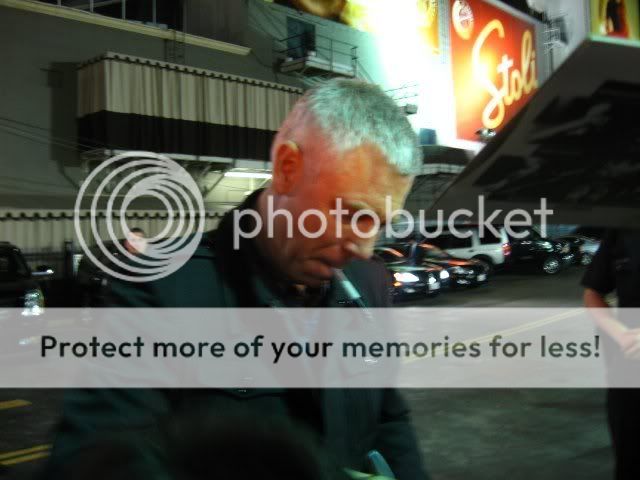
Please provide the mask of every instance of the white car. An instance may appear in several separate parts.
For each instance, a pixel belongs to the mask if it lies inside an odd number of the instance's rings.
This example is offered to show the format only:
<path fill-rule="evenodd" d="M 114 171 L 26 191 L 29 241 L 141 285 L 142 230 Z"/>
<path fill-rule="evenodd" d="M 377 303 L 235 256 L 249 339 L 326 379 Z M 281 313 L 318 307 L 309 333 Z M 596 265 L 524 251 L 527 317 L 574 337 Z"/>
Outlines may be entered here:
<path fill-rule="evenodd" d="M 499 235 L 497 236 L 486 227 L 481 238 L 478 226 L 459 226 L 456 230 L 466 236 L 470 231 L 470 236 L 463 238 L 458 237 L 451 232 L 446 231 L 441 235 L 433 239 L 428 239 L 429 243 L 433 244 L 444 250 L 453 256 L 466 259 L 475 259 L 480 261 L 487 265 L 490 271 L 503 266 L 511 252 L 510 242 L 504 228 L 496 227 L 498 231 Z"/>

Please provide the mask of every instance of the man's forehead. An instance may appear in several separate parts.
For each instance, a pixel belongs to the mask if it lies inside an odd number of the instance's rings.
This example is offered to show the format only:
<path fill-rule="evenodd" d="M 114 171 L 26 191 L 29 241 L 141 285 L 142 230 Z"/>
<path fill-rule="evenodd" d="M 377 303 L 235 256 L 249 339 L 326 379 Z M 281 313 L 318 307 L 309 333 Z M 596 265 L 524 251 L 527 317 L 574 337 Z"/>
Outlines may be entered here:
<path fill-rule="evenodd" d="M 404 202 L 404 198 L 412 182 L 412 178 L 401 174 L 395 166 L 389 164 L 386 157 L 379 148 L 371 144 L 364 144 L 340 154 L 325 151 L 326 158 L 316 158 L 312 159 L 321 163 L 321 168 L 308 178 L 333 198 L 341 198 L 344 205 L 350 208 L 367 208 L 384 211 L 386 198 L 389 197 L 393 208 L 400 208 Z"/>
<path fill-rule="evenodd" d="M 313 159 L 320 163 L 322 173 L 341 178 L 350 184 L 354 184 L 354 177 L 364 182 L 370 183 L 373 182 L 380 184 L 390 185 L 398 182 L 403 183 L 411 178 L 401 174 L 397 168 L 390 163 L 388 159 L 377 146 L 370 144 L 364 144 L 340 154 L 332 153 L 328 153 L 327 156 L 321 159 Z"/>

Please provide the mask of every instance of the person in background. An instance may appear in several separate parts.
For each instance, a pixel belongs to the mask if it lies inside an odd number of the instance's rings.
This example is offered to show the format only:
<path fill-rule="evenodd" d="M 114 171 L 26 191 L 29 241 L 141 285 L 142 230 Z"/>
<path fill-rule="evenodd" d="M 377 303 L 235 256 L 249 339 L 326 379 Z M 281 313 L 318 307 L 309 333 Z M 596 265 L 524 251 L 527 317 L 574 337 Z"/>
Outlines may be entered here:
<path fill-rule="evenodd" d="M 123 245 L 128 252 L 135 255 L 144 254 L 146 250 L 147 246 L 147 240 L 145 232 L 140 228 L 134 226 L 126 236 Z"/>
<path fill-rule="evenodd" d="M 640 374 L 640 318 L 632 313 L 634 308 L 640 308 L 640 231 L 628 230 L 610 231 L 603 240 L 582 281 L 584 288 L 584 303 L 587 308 L 591 308 L 598 327 L 602 334 L 609 382 L 614 387 L 607 390 L 607 408 L 608 420 L 616 464 L 616 480 L 640 479 L 640 459 L 638 455 L 640 424 L 640 389 L 630 388 L 615 388 L 627 384 Z M 605 298 L 608 294 L 616 292 L 618 304 L 618 315 L 614 317 Z"/>

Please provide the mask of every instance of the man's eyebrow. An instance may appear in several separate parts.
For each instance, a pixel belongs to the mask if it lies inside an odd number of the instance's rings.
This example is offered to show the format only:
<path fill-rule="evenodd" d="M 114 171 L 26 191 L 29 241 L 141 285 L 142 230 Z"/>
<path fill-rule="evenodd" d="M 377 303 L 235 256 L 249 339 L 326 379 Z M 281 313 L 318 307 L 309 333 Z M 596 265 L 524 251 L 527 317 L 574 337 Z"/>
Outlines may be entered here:
<path fill-rule="evenodd" d="M 381 222 L 381 223 L 385 223 L 387 221 L 385 208 L 382 206 L 378 209 L 371 205 L 365 201 L 361 200 L 354 199 L 352 200 L 344 200 L 345 207 L 350 210 L 356 211 L 363 210 L 368 210 L 373 212 L 377 215 Z"/>
<path fill-rule="evenodd" d="M 373 209 L 367 202 L 360 200 L 352 199 L 354 200 L 344 200 L 345 207 L 349 209 L 358 210 L 373 210 Z"/>

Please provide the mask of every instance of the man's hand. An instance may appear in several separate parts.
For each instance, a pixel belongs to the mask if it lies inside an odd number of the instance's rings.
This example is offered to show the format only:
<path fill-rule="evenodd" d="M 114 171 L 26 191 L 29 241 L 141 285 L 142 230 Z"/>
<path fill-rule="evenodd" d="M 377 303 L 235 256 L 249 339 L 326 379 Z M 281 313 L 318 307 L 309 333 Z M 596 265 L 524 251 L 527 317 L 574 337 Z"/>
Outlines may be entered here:
<path fill-rule="evenodd" d="M 626 358 L 636 360 L 640 360 L 640 327 L 635 329 L 630 329 L 620 334 L 617 340 L 620 347 Z"/>

